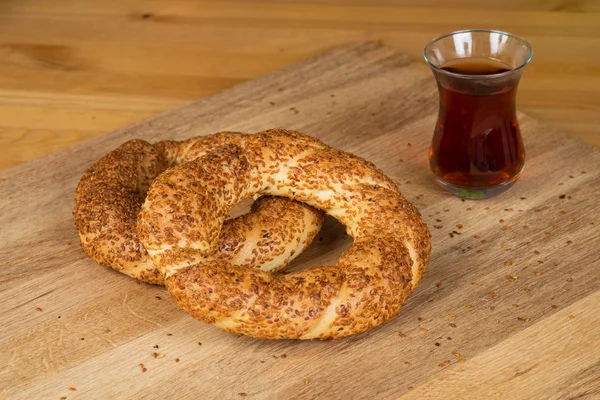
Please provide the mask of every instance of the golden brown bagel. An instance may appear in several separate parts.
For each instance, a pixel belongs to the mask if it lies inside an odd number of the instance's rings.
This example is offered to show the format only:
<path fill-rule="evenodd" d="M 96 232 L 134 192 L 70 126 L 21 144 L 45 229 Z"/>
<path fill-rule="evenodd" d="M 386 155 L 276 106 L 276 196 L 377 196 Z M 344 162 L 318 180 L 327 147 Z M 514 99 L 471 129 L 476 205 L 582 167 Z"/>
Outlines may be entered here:
<path fill-rule="evenodd" d="M 140 238 L 159 267 L 165 271 L 167 287 L 179 306 L 196 318 L 231 332 L 260 338 L 281 339 L 339 338 L 359 333 L 383 323 L 397 313 L 406 298 L 417 285 L 427 265 L 431 249 L 429 232 L 419 213 L 402 195 L 394 183 L 372 164 L 352 154 L 330 148 L 314 138 L 295 132 L 276 129 L 245 137 L 240 145 L 228 145 L 197 160 L 169 169 L 152 183 L 138 220 L 138 231 Z M 297 273 L 277 274 L 238 267 L 210 255 L 226 215 L 239 200 L 257 193 L 289 197 L 323 210 L 343 223 L 354 240 L 352 247 L 342 255 L 336 265 L 311 268 Z M 206 255 L 205 259 L 196 265 L 199 255 Z M 183 224 L 179 218 L 188 216 Z"/>
<path fill-rule="evenodd" d="M 140 139 L 127 142 L 95 163 L 82 177 L 75 194 L 74 216 L 83 250 L 94 260 L 137 279 L 156 284 L 164 284 L 164 277 L 156 267 L 140 242 L 136 231 L 137 217 L 151 182 L 169 167 L 201 157 L 208 151 L 230 144 L 239 144 L 244 134 L 224 133 L 194 138 L 182 142 L 166 141 L 153 145 Z M 303 251 L 320 229 L 322 222 L 322 213 L 304 204 L 283 198 L 264 197 L 257 200 L 253 205 L 250 213 L 226 222 L 211 257 L 244 267 L 259 267 L 265 270 L 273 270 L 281 268 Z"/>

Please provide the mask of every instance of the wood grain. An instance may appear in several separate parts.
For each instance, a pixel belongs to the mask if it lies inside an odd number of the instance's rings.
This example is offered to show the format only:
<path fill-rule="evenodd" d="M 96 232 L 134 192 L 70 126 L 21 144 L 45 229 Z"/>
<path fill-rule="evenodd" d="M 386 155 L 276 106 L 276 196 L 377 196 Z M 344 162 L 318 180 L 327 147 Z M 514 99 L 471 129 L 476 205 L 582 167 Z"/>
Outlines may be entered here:
<path fill-rule="evenodd" d="M 565 0 L 486 1 L 458 0 L 450 3 L 439 0 L 350 0 L 275 1 L 101 0 L 92 2 L 27 0 L 6 0 L 0 3 L 0 169 L 29 160 L 183 104 L 294 63 L 343 44 L 367 40 L 379 41 L 420 60 L 422 49 L 431 38 L 450 31 L 468 28 L 491 28 L 509 31 L 527 38 L 535 49 L 534 62 L 528 67 L 520 87 L 518 103 L 522 110 L 553 125 L 590 144 L 600 145 L 600 20 L 599 1 Z"/>
<path fill-rule="evenodd" d="M 598 367 L 600 268 L 597 199 L 600 192 L 600 156 L 597 151 L 525 115 L 520 116 L 528 157 L 524 176 L 511 190 L 491 200 L 464 202 L 437 188 L 428 168 L 427 151 L 437 111 L 437 90 L 427 68 L 395 50 L 372 43 L 343 48 L 204 99 L 183 108 L 82 143 L 0 173 L 0 316 L 0 393 L 11 398 L 239 398 L 243 392 L 250 398 L 479 398 L 497 394 L 506 398 L 594 398 L 600 395 L 600 371 Z M 99 157 L 128 139 L 140 137 L 150 140 L 186 137 L 223 130 L 257 131 L 279 125 L 313 134 L 331 145 L 363 156 L 382 168 L 420 210 L 433 233 L 433 254 L 427 273 L 398 316 L 377 329 L 355 337 L 331 342 L 262 341 L 231 335 L 195 320 L 178 309 L 163 288 L 143 284 L 93 263 L 79 248 L 71 214 L 74 189 L 83 171 Z M 329 219 L 319 239 L 297 259 L 294 268 L 332 263 L 351 242 L 340 225 Z"/>

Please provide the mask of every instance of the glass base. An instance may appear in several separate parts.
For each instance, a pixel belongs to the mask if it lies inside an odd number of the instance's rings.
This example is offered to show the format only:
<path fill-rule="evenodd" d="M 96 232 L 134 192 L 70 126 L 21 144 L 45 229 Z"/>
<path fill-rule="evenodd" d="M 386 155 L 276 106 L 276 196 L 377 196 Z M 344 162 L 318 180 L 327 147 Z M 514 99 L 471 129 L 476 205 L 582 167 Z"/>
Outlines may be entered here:
<path fill-rule="evenodd" d="M 480 200 L 490 198 L 498 195 L 506 191 L 514 185 L 520 176 L 517 176 L 509 181 L 503 183 L 496 186 L 483 188 L 473 188 L 457 186 L 444 181 L 437 177 L 436 178 L 437 183 L 443 188 L 449 192 L 461 198 L 473 200 Z"/>

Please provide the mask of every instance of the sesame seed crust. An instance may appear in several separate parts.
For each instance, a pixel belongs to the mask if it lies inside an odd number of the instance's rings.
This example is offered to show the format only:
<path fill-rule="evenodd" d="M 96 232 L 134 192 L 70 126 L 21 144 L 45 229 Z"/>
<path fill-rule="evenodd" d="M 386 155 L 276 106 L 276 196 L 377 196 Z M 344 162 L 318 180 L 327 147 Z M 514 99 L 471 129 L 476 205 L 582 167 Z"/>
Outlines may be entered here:
<path fill-rule="evenodd" d="M 175 167 L 153 181 L 138 220 L 138 231 L 142 242 L 166 276 L 166 286 L 180 307 L 196 318 L 233 333 L 268 339 L 334 339 L 360 333 L 379 325 L 396 315 L 405 300 L 417 285 L 427 265 L 431 251 L 430 233 L 416 208 L 404 198 L 395 184 L 371 163 L 352 154 L 330 148 L 316 139 L 300 133 L 281 129 L 274 129 L 246 136 L 238 143 L 228 143 L 203 157 Z M 310 268 L 300 272 L 284 274 L 247 268 L 217 257 L 213 252 L 215 239 L 224 217 L 240 199 L 255 195 L 268 195 L 288 197 L 324 211 L 340 221 L 354 240 L 352 247 L 343 254 L 336 265 Z M 181 204 L 178 200 L 191 191 L 198 200 L 196 204 Z M 178 210 L 170 215 L 165 210 Z"/>
<path fill-rule="evenodd" d="M 155 265 L 144 246 L 140 243 L 137 231 L 137 218 L 152 181 L 162 173 L 172 176 L 170 170 L 180 164 L 195 160 L 225 145 L 240 144 L 245 135 L 240 133 L 222 132 L 212 135 L 193 138 L 183 141 L 162 141 L 153 145 L 143 140 L 130 140 L 100 159 L 84 173 L 75 193 L 74 219 L 79 232 L 82 249 L 95 261 L 130 276 L 149 283 L 164 284 L 164 275 Z M 235 265 L 266 270 L 280 270 L 307 247 L 321 227 L 324 214 L 305 204 L 288 199 L 265 196 L 254 202 L 250 213 L 231 220 L 222 221 L 222 225 L 210 231 L 215 249 L 212 256 Z M 190 196 L 190 192 L 177 199 L 182 207 L 168 211 L 179 211 L 197 201 Z M 176 237 L 176 222 L 166 228 L 166 237 Z M 179 224 L 187 224 L 187 215 L 178 215 Z M 196 259 L 187 257 L 186 262 L 193 263 Z M 201 260 L 204 256 L 199 253 L 194 256 Z M 187 176 L 188 181 L 192 182 L 196 178 Z"/>

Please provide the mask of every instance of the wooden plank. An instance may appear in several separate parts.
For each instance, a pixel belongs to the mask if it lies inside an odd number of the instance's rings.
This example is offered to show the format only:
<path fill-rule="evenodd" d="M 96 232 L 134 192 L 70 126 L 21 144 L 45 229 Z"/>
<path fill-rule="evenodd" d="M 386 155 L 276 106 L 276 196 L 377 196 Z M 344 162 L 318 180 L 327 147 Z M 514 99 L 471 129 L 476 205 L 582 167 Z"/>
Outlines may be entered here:
<path fill-rule="evenodd" d="M 157 117 L 96 138 L 0 173 L 0 310 L 4 323 L 0 328 L 0 391 L 14 398 L 166 398 L 239 398 L 243 392 L 250 398 L 396 398 L 400 395 L 449 397 L 455 392 L 468 399 L 473 384 L 482 383 L 475 395 L 491 393 L 555 394 L 555 398 L 567 398 L 574 393 L 594 393 L 599 376 L 596 351 L 581 352 L 595 345 L 597 337 L 599 219 L 596 208 L 600 185 L 599 152 L 525 115 L 520 116 L 528 156 L 524 177 L 508 192 L 491 200 L 464 202 L 437 188 L 428 167 L 427 153 L 437 111 L 437 89 L 428 69 L 405 55 L 375 42 L 342 48 Z M 96 265 L 80 251 L 71 214 L 73 192 L 82 172 L 99 157 L 130 138 L 152 139 L 181 138 L 224 130 L 256 131 L 276 126 L 308 132 L 331 145 L 364 156 L 383 169 L 419 209 L 432 230 L 434 251 L 425 278 L 397 317 L 377 329 L 355 337 L 332 342 L 261 341 L 231 335 L 193 319 L 179 311 L 162 288 L 146 285 Z M 293 268 L 332 263 L 350 243 L 341 226 L 329 220 L 319 240 L 300 256 Z M 510 372 L 525 370 L 538 362 L 534 369 L 507 383 Z M 165 357 L 153 358 L 151 352 L 160 352 Z M 565 342 L 567 332 L 574 340 Z"/>

